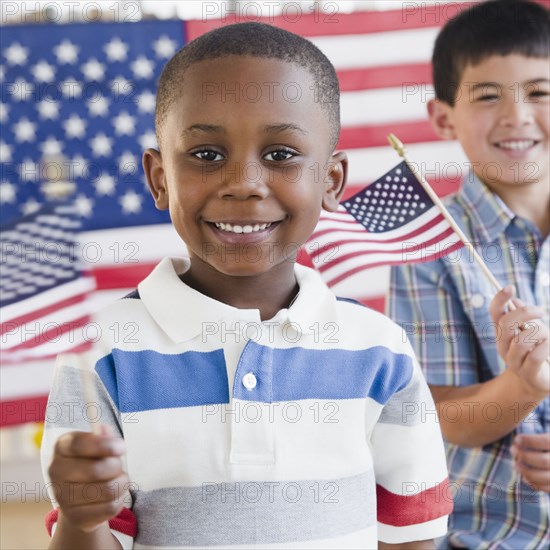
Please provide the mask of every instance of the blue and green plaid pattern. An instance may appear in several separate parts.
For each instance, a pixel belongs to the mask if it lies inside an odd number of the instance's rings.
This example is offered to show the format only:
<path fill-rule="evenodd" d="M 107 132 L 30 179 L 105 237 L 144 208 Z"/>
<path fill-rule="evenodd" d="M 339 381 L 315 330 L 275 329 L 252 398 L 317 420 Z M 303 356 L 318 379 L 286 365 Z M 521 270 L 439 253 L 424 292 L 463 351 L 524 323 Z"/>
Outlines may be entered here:
<path fill-rule="evenodd" d="M 496 350 L 496 336 L 488 309 L 494 290 L 465 247 L 448 256 L 433 262 L 399 266 L 392 269 L 388 314 L 404 328 L 414 347 L 429 384 L 464 386 L 487 381 L 502 372 L 505 367 Z M 490 549 L 541 549 L 550 546 L 550 495 L 535 491 L 523 482 L 514 469 L 510 449 L 512 438 L 517 433 L 550 433 L 550 398 L 546 398 L 509 436 L 482 448 L 466 449 L 448 443 L 447 454 L 454 505 L 450 522 L 448 539 L 440 544 L 460 547 Z M 544 306 L 547 324 L 550 298 L 550 236 L 544 237 L 533 223 L 516 215 L 494 194 L 474 176 L 469 176 L 456 196 L 448 200 L 448 209 L 481 255 L 496 278 L 502 285 L 515 284 L 519 298 L 527 303 Z M 489 418 L 498 414 L 498 404 L 492 404 L 492 410 L 486 412 Z"/>

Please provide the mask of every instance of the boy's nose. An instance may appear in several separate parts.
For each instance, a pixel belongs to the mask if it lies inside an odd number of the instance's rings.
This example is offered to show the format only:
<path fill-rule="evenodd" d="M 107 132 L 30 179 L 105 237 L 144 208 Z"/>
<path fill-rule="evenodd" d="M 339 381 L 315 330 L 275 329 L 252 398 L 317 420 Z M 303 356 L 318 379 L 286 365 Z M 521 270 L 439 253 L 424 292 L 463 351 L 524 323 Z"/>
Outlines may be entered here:
<path fill-rule="evenodd" d="M 228 164 L 224 167 L 222 177 L 222 184 L 219 190 L 219 198 L 243 200 L 251 198 L 255 198 L 262 199 L 267 197 L 269 191 L 266 180 L 265 168 L 258 163 L 253 161 L 243 162 L 236 161 Z"/>
<path fill-rule="evenodd" d="M 532 105 L 523 98 L 519 98 L 509 99 L 503 106 L 500 116 L 500 124 L 513 127 L 519 127 L 531 124 L 534 122 L 534 117 Z"/>

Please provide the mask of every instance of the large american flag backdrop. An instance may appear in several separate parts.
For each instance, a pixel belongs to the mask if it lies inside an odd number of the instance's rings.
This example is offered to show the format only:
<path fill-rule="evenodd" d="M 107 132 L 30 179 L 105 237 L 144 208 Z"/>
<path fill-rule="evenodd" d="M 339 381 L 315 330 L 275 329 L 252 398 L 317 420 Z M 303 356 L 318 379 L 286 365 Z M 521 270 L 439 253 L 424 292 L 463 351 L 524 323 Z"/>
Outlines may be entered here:
<path fill-rule="evenodd" d="M 67 179 L 77 184 L 73 200 L 83 220 L 80 257 L 96 280 L 96 306 L 126 294 L 147 274 L 162 256 L 183 254 L 186 250 L 169 224 L 167 213 L 156 211 L 146 186 L 140 159 L 142 149 L 155 145 L 153 118 L 156 81 L 166 60 L 186 42 L 215 27 L 236 22 L 235 17 L 207 20 L 3 26 L 1 36 L 2 53 L 0 71 L 2 92 L 0 154 L 0 202 L 3 224 L 34 212 L 45 200 L 39 186 L 46 180 Z M 342 89 L 342 133 L 338 148 L 347 150 L 350 161 L 350 176 L 347 199 L 395 165 L 397 157 L 385 140 L 391 131 L 407 144 L 410 157 L 416 161 L 440 196 L 453 192 L 468 166 L 458 144 L 438 141 L 427 120 L 426 103 L 431 97 L 430 59 L 433 42 L 441 25 L 468 4 L 438 2 L 434 4 L 403 2 L 403 8 L 349 13 L 317 13 L 268 17 L 264 21 L 308 37 L 326 53 L 337 69 Z M 36 368 L 36 363 L 1 366 L 2 426 L 40 419 L 44 409 L 54 362 L 50 360 Z M 372 307 L 383 310 L 389 268 L 380 265 L 367 271 L 359 271 L 333 287 L 337 294 L 358 299 Z"/>

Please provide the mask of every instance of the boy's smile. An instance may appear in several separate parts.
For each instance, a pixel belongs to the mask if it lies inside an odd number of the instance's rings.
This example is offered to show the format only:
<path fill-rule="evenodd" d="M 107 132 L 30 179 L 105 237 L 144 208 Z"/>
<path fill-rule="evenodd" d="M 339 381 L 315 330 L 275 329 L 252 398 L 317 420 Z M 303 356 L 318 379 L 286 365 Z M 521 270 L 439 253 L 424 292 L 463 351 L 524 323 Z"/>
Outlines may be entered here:
<path fill-rule="evenodd" d="M 161 133 L 161 153 L 150 150 L 144 154 L 144 165 L 158 208 L 169 208 L 173 225 L 187 246 L 192 261 L 189 276 L 194 280 L 209 281 L 216 287 L 231 285 L 234 278 L 260 278 L 271 288 L 274 280 L 294 285 L 293 266 L 297 252 L 316 226 L 322 207 L 335 210 L 345 182 L 346 160 L 342 153 L 332 154 L 330 143 L 330 126 L 327 114 L 316 100 L 314 81 L 308 71 L 293 63 L 247 56 L 230 56 L 196 63 L 185 71 L 179 95 L 170 108 Z M 208 295 L 216 296 L 214 289 Z"/>
<path fill-rule="evenodd" d="M 549 108 L 550 80 L 548 59 L 512 54 L 504 56 L 493 55 L 475 65 L 467 65 L 463 71 L 454 107 L 440 103 L 439 120 L 432 111 L 432 120 L 439 126 L 440 136 L 459 140 L 477 176 L 496 192 L 514 186 L 538 183 L 548 187 L 549 171 Z"/>

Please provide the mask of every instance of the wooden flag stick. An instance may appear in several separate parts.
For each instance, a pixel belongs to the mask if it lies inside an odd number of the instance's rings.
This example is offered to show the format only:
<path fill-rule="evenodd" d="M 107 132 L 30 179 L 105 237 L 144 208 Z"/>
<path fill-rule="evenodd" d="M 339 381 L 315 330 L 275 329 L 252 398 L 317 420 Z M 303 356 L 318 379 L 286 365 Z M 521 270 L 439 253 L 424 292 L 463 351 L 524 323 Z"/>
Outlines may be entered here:
<path fill-rule="evenodd" d="M 76 186 L 73 182 L 71 182 L 62 174 L 62 178 L 52 179 L 41 186 L 42 190 L 50 202 L 57 203 L 66 200 L 74 193 Z M 80 371 L 84 400 L 85 398 L 84 408 L 89 404 L 96 404 L 99 406 L 96 389 L 94 383 L 93 372 L 82 370 Z M 67 166 L 64 161 L 64 157 L 52 157 L 48 159 L 49 163 L 56 163 L 58 167 Z M 98 422 L 90 422 L 92 434 L 100 434 L 101 430 Z"/>
<path fill-rule="evenodd" d="M 90 404 L 94 404 L 99 406 L 97 395 L 94 384 L 94 375 L 91 371 L 85 370 L 81 370 L 81 379 L 83 386 L 84 395 L 85 403 L 85 407 Z M 93 434 L 99 435 L 101 431 L 99 422 L 90 422 L 91 426 L 91 430 Z"/>
<path fill-rule="evenodd" d="M 408 158 L 404 144 L 392 133 L 387 138 L 390 144 L 403 159 L 436 206 L 438 207 L 441 213 L 459 237 L 464 245 L 470 252 L 487 278 L 497 291 L 502 290 L 502 286 L 494 276 L 485 263 L 472 244 L 455 221 L 433 189 L 426 181 L 420 172 Z M 517 309 L 512 300 L 509 300 L 506 305 L 512 311 Z M 550 356 L 545 360 L 550 365 Z M 524 328 L 528 328 L 529 323 L 525 323 Z"/>

